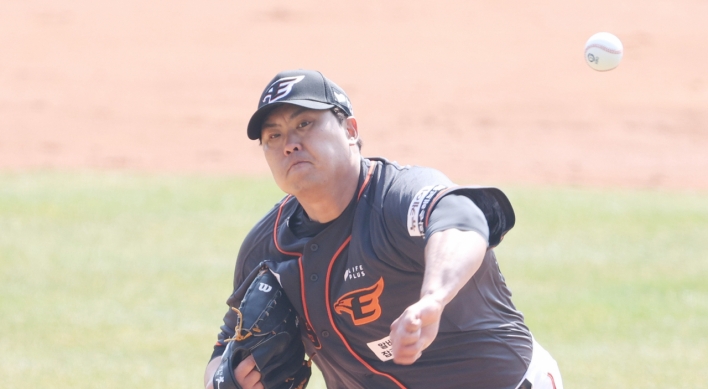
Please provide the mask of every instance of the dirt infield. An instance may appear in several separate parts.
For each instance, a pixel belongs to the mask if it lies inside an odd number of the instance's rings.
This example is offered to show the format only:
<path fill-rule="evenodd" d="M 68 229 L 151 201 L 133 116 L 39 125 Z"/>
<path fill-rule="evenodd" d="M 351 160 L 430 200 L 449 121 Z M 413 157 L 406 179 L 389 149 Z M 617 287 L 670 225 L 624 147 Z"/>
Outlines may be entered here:
<path fill-rule="evenodd" d="M 559 0 L 520 3 L 513 1 L 390 1 L 385 2 L 303 1 L 137 1 L 39 0 L 0 2 L 0 171 L 22 171 L 30 169 L 123 169 L 149 171 L 262 174 L 268 171 L 257 144 L 246 139 L 245 126 L 264 84 L 279 70 L 298 67 L 319 69 L 350 93 L 368 155 L 382 155 L 401 163 L 435 166 L 461 182 L 485 184 L 519 183 L 708 190 L 708 7 L 705 1 L 570 2 Z M 583 44 L 592 33 L 610 30 L 625 43 L 625 57 L 619 69 L 603 73 L 592 71 L 583 61 Z"/>

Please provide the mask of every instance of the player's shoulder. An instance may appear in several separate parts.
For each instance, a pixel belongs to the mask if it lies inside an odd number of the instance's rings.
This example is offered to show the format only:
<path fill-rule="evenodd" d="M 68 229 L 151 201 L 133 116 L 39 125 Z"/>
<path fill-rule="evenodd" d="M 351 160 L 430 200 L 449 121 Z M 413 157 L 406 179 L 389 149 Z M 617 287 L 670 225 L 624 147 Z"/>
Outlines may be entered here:
<path fill-rule="evenodd" d="M 412 204 L 419 199 L 427 199 L 434 196 L 445 189 L 454 186 L 451 180 L 438 170 L 428 167 L 407 165 L 402 166 L 395 162 L 391 162 L 382 158 L 371 158 L 370 162 L 378 165 L 372 196 L 366 199 L 371 205 L 372 211 L 396 215 L 407 213 Z"/>
<path fill-rule="evenodd" d="M 286 196 L 272 206 L 265 214 L 252 228 L 246 236 L 241 246 L 241 252 L 244 253 L 260 245 L 260 243 L 265 242 L 271 239 L 278 214 L 286 211 L 282 208 L 296 206 L 297 200 L 292 196 Z"/>
<path fill-rule="evenodd" d="M 379 184 L 384 198 L 390 196 L 407 196 L 414 195 L 425 187 L 449 187 L 454 185 L 452 181 L 444 174 L 436 169 L 428 167 L 413 165 L 400 165 L 382 158 L 371 158 L 371 161 L 380 164 Z"/>
<path fill-rule="evenodd" d="M 415 165 L 401 165 L 394 161 L 389 161 L 384 158 L 377 157 L 368 159 L 372 162 L 377 163 L 381 166 L 381 173 L 388 183 L 399 185 L 409 183 L 426 183 L 437 182 L 441 183 L 452 184 L 449 178 L 444 174 L 438 170 L 433 168 Z"/>
<path fill-rule="evenodd" d="M 245 276 L 251 272 L 263 259 L 268 257 L 270 245 L 273 240 L 274 226 L 277 221 L 279 214 L 286 214 L 290 212 L 290 207 L 298 206 L 295 198 L 291 196 L 286 196 L 269 209 L 265 214 L 251 229 L 243 240 L 238 253 L 234 278 L 234 288 L 238 287 Z"/>

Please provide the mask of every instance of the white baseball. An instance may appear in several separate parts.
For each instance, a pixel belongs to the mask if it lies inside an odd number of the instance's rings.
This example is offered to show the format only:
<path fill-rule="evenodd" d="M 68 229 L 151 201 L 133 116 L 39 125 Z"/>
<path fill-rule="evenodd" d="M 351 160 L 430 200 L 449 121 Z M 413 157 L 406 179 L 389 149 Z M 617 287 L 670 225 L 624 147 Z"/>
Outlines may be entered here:
<path fill-rule="evenodd" d="M 600 32 L 591 36 L 585 45 L 585 59 L 588 65 L 595 70 L 600 71 L 607 71 L 616 68 L 619 64 L 623 55 L 623 46 L 620 40 L 613 34 L 606 32 Z"/>

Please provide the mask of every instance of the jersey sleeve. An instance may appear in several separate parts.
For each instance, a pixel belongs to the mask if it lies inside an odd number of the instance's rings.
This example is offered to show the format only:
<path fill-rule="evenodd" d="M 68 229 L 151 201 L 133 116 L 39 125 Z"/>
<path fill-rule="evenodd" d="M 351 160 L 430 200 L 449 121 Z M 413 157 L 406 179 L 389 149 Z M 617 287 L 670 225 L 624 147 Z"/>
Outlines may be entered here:
<path fill-rule="evenodd" d="M 487 224 L 488 232 L 488 242 L 490 249 L 500 244 L 506 233 L 514 227 L 516 220 L 515 214 L 512 205 L 508 198 L 500 189 L 492 187 L 466 186 L 457 186 L 445 190 L 439 197 L 454 195 L 463 196 L 471 200 L 480 210 L 483 214 Z M 425 228 L 430 228 L 427 224 Z"/>
<path fill-rule="evenodd" d="M 479 207 L 470 199 L 462 195 L 453 194 L 442 197 L 434 206 L 429 217 L 427 228 L 425 228 L 425 237 L 427 241 L 434 233 L 454 228 L 463 231 L 474 231 L 478 233 L 488 242 L 489 240 L 489 230 L 485 216 Z"/>
<path fill-rule="evenodd" d="M 385 238 L 380 240 L 377 246 L 383 247 L 379 256 L 384 261 L 390 265 L 406 271 L 421 271 L 424 267 L 424 259 L 425 239 L 424 224 L 426 212 L 433 202 L 437 195 L 454 184 L 441 173 L 433 169 L 418 167 L 408 167 L 400 170 L 386 192 L 382 202 L 383 231 Z M 374 240 L 379 240 L 375 235 Z"/>
<path fill-rule="evenodd" d="M 386 242 L 394 245 L 398 256 L 390 255 L 385 258 L 393 265 L 406 268 L 406 261 L 415 263 L 417 267 L 424 266 L 424 251 L 426 239 L 436 232 L 452 228 L 468 231 L 476 231 L 486 239 L 490 247 L 498 245 L 506 232 L 512 228 L 515 222 L 514 212 L 508 199 L 503 192 L 496 188 L 465 186 L 457 186 L 441 173 L 433 169 L 421 168 L 410 168 L 400 174 L 387 191 L 383 204 L 383 212 L 387 237 Z"/>

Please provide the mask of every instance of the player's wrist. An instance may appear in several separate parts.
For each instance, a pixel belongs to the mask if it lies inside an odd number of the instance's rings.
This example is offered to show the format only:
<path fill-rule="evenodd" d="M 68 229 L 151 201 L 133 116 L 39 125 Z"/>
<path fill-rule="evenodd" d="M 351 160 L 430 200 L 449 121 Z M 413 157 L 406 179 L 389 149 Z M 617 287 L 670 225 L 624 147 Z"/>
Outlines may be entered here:
<path fill-rule="evenodd" d="M 438 290 L 423 291 L 421 294 L 420 302 L 424 303 L 428 306 L 432 306 L 441 312 L 444 308 L 449 300 L 447 300 L 447 294 L 438 289 Z"/>

